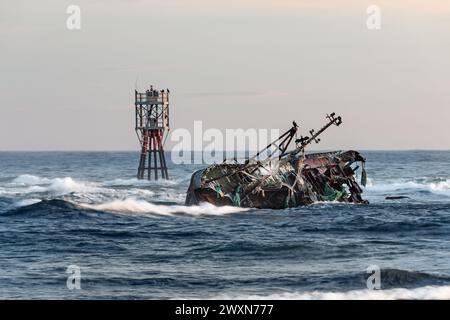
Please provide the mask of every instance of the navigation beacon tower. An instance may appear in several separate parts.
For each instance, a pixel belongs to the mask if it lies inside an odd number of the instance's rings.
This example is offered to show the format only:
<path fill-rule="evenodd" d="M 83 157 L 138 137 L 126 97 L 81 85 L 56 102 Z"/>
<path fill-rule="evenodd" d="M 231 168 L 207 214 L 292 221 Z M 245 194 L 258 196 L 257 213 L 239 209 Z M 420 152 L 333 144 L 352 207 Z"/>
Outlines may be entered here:
<path fill-rule="evenodd" d="M 160 177 L 164 179 L 169 179 L 165 156 L 163 147 L 166 136 L 169 130 L 169 89 L 163 90 L 154 90 L 153 86 L 149 86 L 151 87 L 142 94 L 135 89 L 135 128 L 141 147 L 141 152 L 139 165 L 137 175 L 137 179 L 152 179 L 152 170 L 156 181 Z"/>

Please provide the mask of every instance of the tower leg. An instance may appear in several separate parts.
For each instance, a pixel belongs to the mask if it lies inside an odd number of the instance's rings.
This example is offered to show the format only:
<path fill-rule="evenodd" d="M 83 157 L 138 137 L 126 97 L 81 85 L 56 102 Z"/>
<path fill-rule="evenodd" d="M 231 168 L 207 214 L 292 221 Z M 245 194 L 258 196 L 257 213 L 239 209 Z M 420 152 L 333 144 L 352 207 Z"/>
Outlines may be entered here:
<path fill-rule="evenodd" d="M 153 150 L 152 143 L 152 137 L 151 139 L 150 133 L 148 133 L 149 137 L 148 142 L 149 146 L 148 151 L 148 157 L 147 174 L 147 179 L 150 180 L 152 179 L 152 154 Z"/>
<path fill-rule="evenodd" d="M 156 131 L 153 131 L 152 133 L 153 149 L 152 147 L 154 158 L 154 166 L 155 180 L 158 180 L 158 169 L 157 156 L 157 152 L 160 150 L 157 150 L 156 135 Z"/>
<path fill-rule="evenodd" d="M 162 136 L 161 131 L 158 131 L 158 147 L 160 151 L 159 153 L 160 157 L 161 171 L 164 179 L 169 179 L 168 174 L 166 162 L 165 157 L 165 155 L 162 144 Z"/>
<path fill-rule="evenodd" d="M 158 130 L 155 135 L 155 139 L 157 140 L 158 152 L 160 167 L 161 171 L 161 175 L 163 179 L 167 179 L 166 178 L 164 170 L 164 167 L 162 159 L 162 155 L 163 153 L 161 149 L 160 134 L 159 130 Z"/>
<path fill-rule="evenodd" d="M 143 138 L 141 153 L 140 160 L 137 177 L 139 179 L 143 179 L 144 177 L 145 170 L 146 160 L 148 149 L 148 143 L 149 141 L 148 132 L 145 132 Z"/>
<path fill-rule="evenodd" d="M 147 171 L 147 179 L 151 181 L 152 175 L 152 171 L 154 171 L 154 176 L 155 180 L 158 180 L 159 176 L 164 179 L 169 179 L 166 161 L 163 147 L 162 142 L 162 130 L 145 130 L 142 141 L 142 147 L 139 164 L 137 176 L 138 179 L 144 179 L 146 169 Z M 160 170 L 160 175 L 158 173 Z"/>

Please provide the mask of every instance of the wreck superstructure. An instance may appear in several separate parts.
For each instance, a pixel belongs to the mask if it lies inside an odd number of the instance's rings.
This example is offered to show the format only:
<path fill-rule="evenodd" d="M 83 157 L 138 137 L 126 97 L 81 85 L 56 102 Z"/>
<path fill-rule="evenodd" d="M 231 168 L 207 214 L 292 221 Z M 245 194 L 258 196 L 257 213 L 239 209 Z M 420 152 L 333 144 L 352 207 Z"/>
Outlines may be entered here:
<path fill-rule="evenodd" d="M 362 190 L 355 178 L 355 172 L 360 167 L 354 164 L 360 162 L 362 167 L 361 181 L 364 186 L 366 182 L 365 159 L 356 151 L 338 151 L 322 153 L 305 154 L 305 148 L 314 142 L 320 142 L 319 136 L 332 125 L 340 126 L 343 120 L 333 113 L 327 116 L 328 122 L 319 131 L 310 130 L 310 137 L 297 137 L 298 126 L 294 121 L 292 127 L 277 139 L 244 163 L 231 163 L 227 160 L 220 164 L 215 164 L 195 172 L 192 176 L 186 199 L 186 205 L 192 205 L 207 202 L 220 206 L 227 205 L 243 207 L 281 209 L 309 204 L 322 201 L 333 201 L 349 203 L 369 203 L 361 197 Z M 261 153 L 275 147 L 276 154 L 270 151 L 266 159 L 258 160 Z M 295 141 L 296 147 L 293 151 L 287 151 L 291 141 Z"/>

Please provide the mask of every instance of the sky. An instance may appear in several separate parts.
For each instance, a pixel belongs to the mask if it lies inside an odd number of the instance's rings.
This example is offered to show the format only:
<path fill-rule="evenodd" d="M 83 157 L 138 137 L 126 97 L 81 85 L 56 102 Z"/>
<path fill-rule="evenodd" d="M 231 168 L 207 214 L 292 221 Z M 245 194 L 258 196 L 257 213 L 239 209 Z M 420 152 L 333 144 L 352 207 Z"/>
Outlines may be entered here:
<path fill-rule="evenodd" d="M 343 117 L 344 124 L 327 132 L 316 149 L 450 149 L 450 2 L 445 0 L 415 1 L 385 0 L 308 0 L 150 0 L 42 0 L 38 1 L 0 0 L 0 150 L 138 150 L 139 146 L 134 130 L 134 88 L 144 91 L 150 85 L 171 90 L 171 131 L 181 128 L 193 129 L 194 120 L 203 120 L 203 128 L 288 129 L 295 119 L 304 133 L 325 123 L 325 113 L 335 112 Z M 78 5 L 81 10 L 81 30 L 68 30 L 66 25 L 68 5 Z M 377 5 L 381 10 L 381 30 L 369 30 L 366 25 L 369 5 Z M 168 138 L 167 149 L 174 145 Z"/>

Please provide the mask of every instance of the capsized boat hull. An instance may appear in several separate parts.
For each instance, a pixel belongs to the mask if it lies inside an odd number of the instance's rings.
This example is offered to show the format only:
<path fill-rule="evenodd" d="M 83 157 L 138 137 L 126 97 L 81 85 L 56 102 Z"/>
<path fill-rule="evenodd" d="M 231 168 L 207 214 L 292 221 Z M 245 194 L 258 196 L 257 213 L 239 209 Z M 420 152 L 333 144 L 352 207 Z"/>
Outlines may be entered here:
<path fill-rule="evenodd" d="M 356 169 L 351 166 L 356 162 L 360 162 L 364 165 L 365 160 L 357 151 L 349 151 L 343 152 L 337 151 L 335 152 L 309 154 L 292 159 L 284 159 L 268 162 L 263 164 L 257 161 L 243 164 L 231 163 L 216 164 L 197 171 L 192 175 L 190 185 L 187 192 L 186 205 L 196 205 L 202 202 L 208 202 L 218 206 L 235 206 L 242 207 L 280 209 L 310 204 L 322 201 L 334 201 L 350 203 L 369 203 L 361 197 L 362 190 L 354 178 Z"/>

